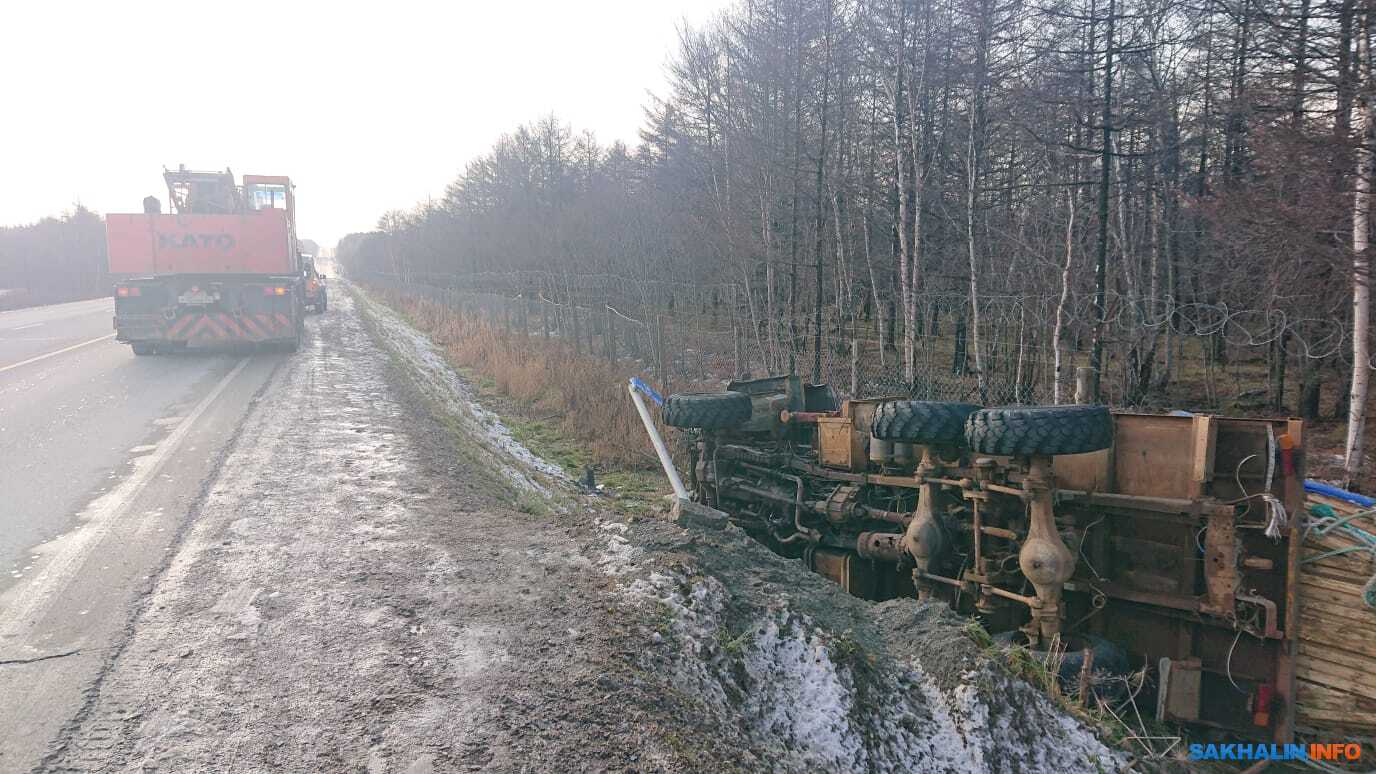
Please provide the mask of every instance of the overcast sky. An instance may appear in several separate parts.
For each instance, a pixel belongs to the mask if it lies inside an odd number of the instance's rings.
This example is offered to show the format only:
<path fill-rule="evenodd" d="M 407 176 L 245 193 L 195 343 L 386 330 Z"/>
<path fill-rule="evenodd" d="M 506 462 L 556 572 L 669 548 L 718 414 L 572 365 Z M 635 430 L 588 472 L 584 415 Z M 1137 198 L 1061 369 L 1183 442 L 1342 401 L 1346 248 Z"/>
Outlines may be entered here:
<path fill-rule="evenodd" d="M 726 0 L 543 0 L 472 2 L 420 0 L 207 2 L 77 2 L 18 0 L 6 4 L 0 36 L 4 115 L 0 131 L 0 224 L 19 224 L 63 211 L 78 201 L 100 212 L 137 212 L 144 195 L 166 197 L 160 175 L 163 166 L 288 175 L 297 183 L 299 234 L 328 246 L 347 232 L 370 229 L 384 210 L 439 196 L 468 160 L 484 152 L 500 134 L 551 111 L 578 130 L 592 129 L 602 141 L 635 141 L 647 90 L 663 93 L 665 63 L 676 42 L 678 24 L 701 24 L 727 5 Z"/>

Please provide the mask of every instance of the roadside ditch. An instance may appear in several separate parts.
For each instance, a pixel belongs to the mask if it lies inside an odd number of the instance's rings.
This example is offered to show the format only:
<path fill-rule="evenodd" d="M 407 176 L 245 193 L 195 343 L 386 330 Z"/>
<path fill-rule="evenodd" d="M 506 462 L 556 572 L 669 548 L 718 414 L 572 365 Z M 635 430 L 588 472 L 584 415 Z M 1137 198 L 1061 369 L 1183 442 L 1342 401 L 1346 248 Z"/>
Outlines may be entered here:
<path fill-rule="evenodd" d="M 589 456 L 547 422 L 537 422 L 517 404 L 482 388 L 483 374 L 456 369 L 442 326 L 414 327 L 403 314 L 367 292 L 354 290 L 360 312 L 376 336 L 474 457 L 496 468 L 519 509 L 581 534 L 589 571 L 605 578 L 603 605 L 625 626 L 614 646 L 622 657 L 601 661 L 607 667 L 598 684 L 635 687 L 634 696 L 651 718 L 644 756 L 624 767 L 641 770 L 755 769 L 873 771 L 1111 771 L 1131 768 L 1132 758 L 1109 744 L 1093 724 L 1017 676 L 983 646 L 969 624 L 942 607 L 903 599 L 875 605 L 853 598 L 828 581 L 770 552 L 731 526 L 719 531 L 680 528 L 666 517 L 653 477 L 640 469 L 602 477 L 603 489 L 580 487 Z M 572 471 L 541 456 L 539 450 L 550 450 Z"/>

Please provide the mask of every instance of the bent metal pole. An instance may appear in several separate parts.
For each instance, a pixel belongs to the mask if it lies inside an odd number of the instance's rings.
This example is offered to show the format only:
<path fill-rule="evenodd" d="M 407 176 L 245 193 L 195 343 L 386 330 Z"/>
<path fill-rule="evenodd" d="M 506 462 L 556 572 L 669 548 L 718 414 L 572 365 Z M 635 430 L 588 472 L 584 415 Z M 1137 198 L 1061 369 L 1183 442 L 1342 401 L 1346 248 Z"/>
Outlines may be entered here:
<path fill-rule="evenodd" d="M 689 494 L 673 464 L 668 451 L 662 439 L 655 426 L 651 415 L 633 379 L 628 389 L 667 476 L 673 488 L 675 494 L 679 499 L 686 500 L 690 499 Z"/>

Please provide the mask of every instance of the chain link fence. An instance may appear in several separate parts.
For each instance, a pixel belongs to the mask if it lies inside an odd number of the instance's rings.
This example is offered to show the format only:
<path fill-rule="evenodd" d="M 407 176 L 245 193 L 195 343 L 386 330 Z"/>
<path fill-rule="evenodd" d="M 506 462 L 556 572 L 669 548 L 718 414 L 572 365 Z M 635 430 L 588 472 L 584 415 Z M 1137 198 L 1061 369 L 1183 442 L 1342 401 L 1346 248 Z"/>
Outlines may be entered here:
<path fill-rule="evenodd" d="M 665 391 L 719 388 L 725 381 L 792 372 L 830 384 L 841 397 L 908 396 L 921 399 L 974 401 L 987 404 L 1052 403 L 1055 359 L 1049 344 L 1051 323 L 1024 299 L 989 299 L 981 308 L 980 364 L 984 380 L 975 366 L 975 338 L 968 320 L 968 299 L 957 294 L 923 296 L 914 327 L 912 379 L 903 357 L 903 322 L 894 315 L 875 314 L 872 306 L 848 320 L 824 319 L 819 337 L 815 320 L 759 317 L 749 315 L 737 289 L 728 284 L 680 288 L 677 293 L 648 292 L 629 283 L 613 292 L 607 282 L 591 283 L 583 276 L 575 293 L 564 287 L 562 303 L 538 285 L 520 293 L 476 290 L 471 277 L 429 276 L 422 278 L 383 274 L 356 274 L 351 277 L 362 284 L 424 299 L 475 319 L 518 340 L 565 342 L 580 354 L 631 367 Z M 1072 347 L 1063 353 L 1061 400 L 1068 400 L 1074 367 L 1088 363 L 1087 350 Z M 569 301 L 579 297 L 602 296 L 602 303 Z M 504 285 L 520 286 L 519 278 L 508 276 Z"/>

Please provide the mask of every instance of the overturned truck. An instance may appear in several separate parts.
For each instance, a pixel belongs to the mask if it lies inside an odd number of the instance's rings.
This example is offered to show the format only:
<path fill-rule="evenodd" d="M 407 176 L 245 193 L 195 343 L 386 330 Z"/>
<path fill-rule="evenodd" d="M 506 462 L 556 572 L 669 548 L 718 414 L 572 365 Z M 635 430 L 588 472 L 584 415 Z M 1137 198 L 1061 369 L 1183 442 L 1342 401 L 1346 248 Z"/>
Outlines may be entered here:
<path fill-rule="evenodd" d="M 838 401 L 826 386 L 804 384 L 795 376 L 731 383 L 726 392 L 672 395 L 664 404 L 664 423 L 689 431 L 690 487 L 696 500 L 726 512 L 750 535 L 866 599 L 881 600 L 907 595 L 944 600 L 959 612 L 978 617 L 997 640 L 1075 655 L 1062 661 L 1062 675 L 1093 658 L 1096 669 L 1146 670 L 1155 710 L 1161 720 L 1199 724 L 1287 742 L 1295 735 L 1299 518 L 1304 501 L 1302 421 L 1124 413 L 1087 405 L 991 408 L 961 403 L 884 399 Z"/>

